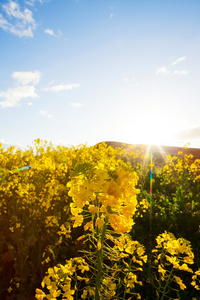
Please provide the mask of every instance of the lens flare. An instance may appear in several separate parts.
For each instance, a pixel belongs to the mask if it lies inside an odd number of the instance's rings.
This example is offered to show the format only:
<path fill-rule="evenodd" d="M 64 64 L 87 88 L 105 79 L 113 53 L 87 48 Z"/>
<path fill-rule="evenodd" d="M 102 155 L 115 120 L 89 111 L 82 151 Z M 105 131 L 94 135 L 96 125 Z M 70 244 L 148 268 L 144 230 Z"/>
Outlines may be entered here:
<path fill-rule="evenodd" d="M 31 167 L 29 164 L 28 166 L 20 167 L 22 168 L 15 169 L 11 171 L 13 173 L 25 170 L 30 169 L 31 169 Z"/>

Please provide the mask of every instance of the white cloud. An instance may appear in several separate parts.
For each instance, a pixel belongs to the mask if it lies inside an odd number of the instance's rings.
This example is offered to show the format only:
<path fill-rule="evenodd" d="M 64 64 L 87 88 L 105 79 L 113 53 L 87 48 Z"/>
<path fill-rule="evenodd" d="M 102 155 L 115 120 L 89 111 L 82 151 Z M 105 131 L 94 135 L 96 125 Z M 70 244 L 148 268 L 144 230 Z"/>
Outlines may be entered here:
<path fill-rule="evenodd" d="M 186 58 L 186 56 L 184 56 L 177 58 L 173 63 L 172 61 L 172 65 L 175 65 L 185 60 Z"/>
<path fill-rule="evenodd" d="M 188 73 L 188 71 L 184 70 L 175 70 L 173 73 L 173 74 L 178 75 L 187 75 Z"/>
<path fill-rule="evenodd" d="M 70 103 L 71 106 L 75 108 L 81 107 L 84 106 L 80 103 L 76 102 L 74 102 Z"/>
<path fill-rule="evenodd" d="M 43 88 L 42 91 L 49 91 L 58 92 L 68 90 L 70 90 L 80 87 L 80 84 L 74 83 L 70 84 L 62 84 L 49 87 Z"/>
<path fill-rule="evenodd" d="M 44 32 L 48 34 L 53 36 L 54 35 L 54 31 L 50 29 L 45 29 Z"/>
<path fill-rule="evenodd" d="M 53 30 L 49 29 L 45 29 L 44 32 L 54 37 L 58 38 L 62 36 L 62 34 L 61 30 L 58 30 L 58 34 L 55 34 Z"/>
<path fill-rule="evenodd" d="M 28 0 L 24 2 L 29 5 L 34 6 L 35 2 L 38 1 L 41 3 L 45 2 L 42 0 Z"/>
<path fill-rule="evenodd" d="M 48 111 L 40 110 L 39 113 L 40 114 L 45 117 L 47 118 L 51 118 L 54 116 L 50 114 L 49 113 Z"/>
<path fill-rule="evenodd" d="M 33 86 L 18 86 L 20 87 L 6 89 L 8 90 L 4 92 L 0 92 L 0 98 L 4 98 L 4 100 L 0 102 L 0 106 L 3 108 L 8 107 L 14 107 L 19 105 L 19 103 L 22 99 L 29 98 L 38 98 L 38 96 L 35 92 L 35 87 Z"/>
<path fill-rule="evenodd" d="M 163 75 L 167 75 L 171 72 L 168 70 L 167 69 L 164 65 L 163 67 L 162 67 L 158 69 L 157 68 L 156 75 L 161 75 L 159 74 Z"/>
<path fill-rule="evenodd" d="M 35 4 L 35 0 L 28 0 L 30 1 L 25 1 L 26 4 L 33 6 Z"/>
<path fill-rule="evenodd" d="M 30 9 L 25 8 L 24 11 L 20 10 L 20 7 L 18 3 L 11 0 L 6 4 L 3 4 L 2 7 L 5 13 L 4 17 L 1 13 L 0 16 L 0 26 L 4 31 L 13 33 L 14 34 L 20 37 L 26 36 L 27 37 L 33 37 L 33 31 L 36 27 L 36 23 L 33 17 L 32 11 L 28 10 Z"/>
<path fill-rule="evenodd" d="M 6 31 L 6 30 L 9 25 L 9 24 L 5 18 L 4 18 L 2 14 L 0 14 L 0 28 L 1 28 Z"/>
<path fill-rule="evenodd" d="M 39 71 L 36 70 L 35 72 L 30 72 L 32 71 L 27 72 L 23 72 L 17 71 L 19 72 L 13 72 L 11 76 L 18 84 L 26 85 L 31 83 L 35 85 L 40 81 L 40 79 L 41 75 Z"/>
<path fill-rule="evenodd" d="M 184 140 L 182 141 L 189 140 L 200 139 L 200 126 L 197 127 L 191 128 L 190 128 L 183 130 L 179 131 L 176 135 L 175 137 L 179 139 L 180 140 Z"/>
<path fill-rule="evenodd" d="M 164 66 L 162 67 L 157 69 L 156 71 L 156 75 L 167 75 L 171 74 L 178 75 L 187 75 L 188 73 L 188 71 L 186 70 L 169 70 Z M 175 65 L 179 63 L 180 62 L 184 61 L 186 58 L 186 56 L 182 56 L 184 57 L 180 57 L 175 60 L 172 64 L 173 65 Z"/>

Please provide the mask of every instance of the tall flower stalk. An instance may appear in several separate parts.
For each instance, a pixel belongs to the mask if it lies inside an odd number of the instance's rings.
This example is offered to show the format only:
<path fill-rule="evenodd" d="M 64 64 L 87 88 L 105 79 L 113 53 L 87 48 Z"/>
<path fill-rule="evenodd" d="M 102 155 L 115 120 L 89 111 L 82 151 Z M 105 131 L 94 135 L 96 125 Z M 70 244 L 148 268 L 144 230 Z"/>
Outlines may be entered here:
<path fill-rule="evenodd" d="M 102 292 L 101 288 L 105 270 L 104 263 L 105 256 L 104 251 L 105 236 L 109 229 L 113 229 L 116 234 L 123 234 L 131 229 L 133 225 L 133 216 L 137 203 L 136 196 L 139 191 L 135 187 L 138 179 L 136 173 L 123 164 L 119 166 L 108 168 L 101 163 L 96 166 L 89 164 L 81 164 L 76 167 L 76 172 L 67 186 L 70 188 L 69 194 L 72 198 L 71 209 L 72 214 L 74 217 L 74 227 L 80 226 L 83 222 L 85 224 L 84 228 L 87 234 L 95 236 L 96 242 L 96 258 L 95 293 L 95 299 L 100 300 Z M 89 212 L 84 219 L 82 213 L 85 211 Z"/>
<path fill-rule="evenodd" d="M 74 229 L 82 225 L 84 229 L 84 235 L 78 239 L 84 239 L 88 241 L 88 249 L 82 251 L 85 264 L 87 261 L 88 273 L 84 280 L 88 280 L 88 285 L 83 289 L 81 295 L 81 284 L 80 287 L 80 294 L 82 299 L 113 299 L 113 297 L 118 297 L 118 299 L 125 299 L 127 293 L 132 294 L 136 284 L 142 284 L 137 279 L 137 275 L 133 275 L 133 271 L 141 271 L 140 267 L 127 267 L 131 254 L 134 265 L 138 264 L 141 266 L 141 260 L 146 261 L 143 248 L 141 248 L 139 243 L 133 243 L 126 233 L 130 231 L 134 223 L 133 218 L 137 203 L 136 195 L 140 192 L 136 187 L 138 178 L 131 166 L 120 161 L 116 164 L 109 166 L 99 163 L 95 164 L 89 163 L 78 164 L 75 168 L 70 181 L 67 185 L 69 189 L 69 195 L 72 200 L 70 205 Z M 79 288 L 77 283 L 72 284 L 72 274 L 75 272 L 72 266 L 71 275 L 69 271 L 68 277 L 74 292 Z M 122 278 L 117 296 L 116 274 Z M 55 294 L 58 295 L 58 290 L 55 288 Z M 75 279 L 80 279 L 79 274 Z"/>

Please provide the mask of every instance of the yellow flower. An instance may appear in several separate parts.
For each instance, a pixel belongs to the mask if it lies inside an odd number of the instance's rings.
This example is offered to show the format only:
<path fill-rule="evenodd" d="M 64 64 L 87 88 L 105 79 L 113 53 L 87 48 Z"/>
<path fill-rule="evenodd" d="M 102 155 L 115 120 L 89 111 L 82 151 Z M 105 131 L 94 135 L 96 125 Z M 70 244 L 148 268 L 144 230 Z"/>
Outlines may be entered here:
<path fill-rule="evenodd" d="M 101 247 L 101 242 L 99 240 L 97 243 L 97 248 L 99 252 L 100 250 L 102 246 Z"/>
<path fill-rule="evenodd" d="M 68 282 L 70 283 L 64 285 L 62 289 L 63 289 L 64 293 L 63 296 L 63 300 L 65 297 L 69 300 L 73 300 L 74 299 L 72 295 L 74 295 L 75 291 L 76 290 L 71 290 L 71 282 Z"/>
<path fill-rule="evenodd" d="M 77 237 L 77 241 L 80 241 L 84 239 L 85 237 L 85 235 L 80 236 L 78 239 Z"/>
<path fill-rule="evenodd" d="M 73 226 L 74 228 L 77 227 L 81 226 L 83 222 L 83 216 L 81 215 L 76 215 L 74 218 L 75 222 Z"/>
<path fill-rule="evenodd" d="M 90 212 L 98 214 L 96 213 L 98 213 L 98 209 L 100 209 L 96 206 L 92 205 L 91 204 L 88 208 Z"/>
<path fill-rule="evenodd" d="M 118 247 L 120 251 L 123 251 L 123 244 L 115 239 L 114 241 L 115 243 Z"/>
<path fill-rule="evenodd" d="M 166 270 L 164 270 L 161 266 L 160 264 L 158 267 L 158 272 L 162 274 L 162 276 L 165 276 Z"/>
<path fill-rule="evenodd" d="M 99 228 L 103 226 L 104 225 L 104 221 L 102 219 L 98 218 L 97 218 L 95 223 L 95 227 L 96 226 Z"/>
<path fill-rule="evenodd" d="M 187 266 L 188 265 L 184 263 L 183 265 L 179 267 L 179 270 L 187 271 L 188 272 L 193 273 L 193 270 Z"/>
<path fill-rule="evenodd" d="M 83 264 L 85 263 L 81 264 L 77 267 L 81 270 L 81 273 L 84 273 L 85 271 L 89 271 L 89 267 L 88 264 Z"/>
<path fill-rule="evenodd" d="M 147 263 L 147 255 L 143 255 L 145 256 L 142 256 L 143 261 L 146 263 Z"/>
<path fill-rule="evenodd" d="M 81 296 L 82 299 L 86 299 L 88 293 L 87 290 L 83 290 L 83 294 Z"/>
<path fill-rule="evenodd" d="M 186 288 L 185 283 L 184 285 L 180 277 L 174 276 L 175 281 L 179 284 L 180 288 L 183 290 Z"/>
<path fill-rule="evenodd" d="M 82 212 L 82 209 L 75 207 L 74 208 L 75 205 L 73 203 L 70 205 L 71 209 L 71 213 L 75 216 Z"/>
<path fill-rule="evenodd" d="M 191 256 L 188 256 L 184 257 L 184 262 L 187 264 L 192 264 L 195 262 L 193 260 L 194 256 L 192 252 L 190 255 Z"/>
<path fill-rule="evenodd" d="M 86 224 L 84 227 L 84 229 L 85 231 L 89 229 L 91 231 L 93 231 L 93 221 L 91 221 L 87 223 Z"/>
<path fill-rule="evenodd" d="M 41 290 L 37 288 L 36 289 L 36 293 L 35 298 L 39 300 L 43 300 L 44 298 L 45 296 L 46 298 L 46 294 Z"/>
<path fill-rule="evenodd" d="M 121 234 L 130 231 L 134 223 L 132 218 L 127 218 L 123 215 L 111 214 L 107 213 L 107 215 L 109 219 L 110 223 L 112 227 L 117 233 Z"/>
<path fill-rule="evenodd" d="M 77 275 L 77 279 L 81 281 L 84 280 L 86 284 L 89 282 L 89 279 L 84 277 L 78 276 Z"/>

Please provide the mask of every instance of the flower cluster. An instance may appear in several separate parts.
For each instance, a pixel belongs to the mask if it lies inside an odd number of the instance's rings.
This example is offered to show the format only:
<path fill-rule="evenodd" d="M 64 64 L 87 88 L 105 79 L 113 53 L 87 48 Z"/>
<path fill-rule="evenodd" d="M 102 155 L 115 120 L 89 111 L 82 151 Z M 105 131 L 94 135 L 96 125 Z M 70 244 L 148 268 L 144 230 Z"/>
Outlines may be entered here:
<path fill-rule="evenodd" d="M 192 277 L 192 280 L 191 285 L 193 285 L 195 289 L 200 290 L 200 267 L 194 274 Z"/>
<path fill-rule="evenodd" d="M 199 175 L 200 159 L 198 159 L 194 160 L 192 154 L 187 154 L 183 155 L 183 152 L 179 152 L 177 156 L 166 155 L 166 163 L 164 167 L 163 168 L 163 173 L 165 176 L 165 180 L 164 178 L 165 183 L 170 184 L 171 180 L 175 181 L 178 183 L 182 183 L 183 178 L 194 182 L 199 180 L 200 179 Z"/>
<path fill-rule="evenodd" d="M 159 235 L 156 239 L 157 244 L 154 250 L 152 251 L 155 255 L 154 266 L 157 266 L 159 278 L 155 277 L 159 286 L 158 291 L 158 295 L 161 293 L 165 295 L 172 287 L 172 283 L 176 282 L 180 288 L 182 290 L 186 289 L 186 285 L 183 282 L 181 278 L 181 271 L 192 273 L 194 272 L 188 265 L 194 264 L 194 255 L 189 241 L 188 241 L 183 238 L 176 239 L 174 235 L 165 231 L 164 233 Z"/>
<path fill-rule="evenodd" d="M 67 261 L 65 265 L 58 264 L 60 265 L 48 269 L 47 274 L 44 278 L 41 284 L 42 288 L 46 288 L 47 292 L 45 293 L 40 289 L 36 289 L 36 296 L 35 294 L 36 299 L 41 300 L 46 299 L 50 300 L 57 299 L 57 297 L 62 296 L 62 299 L 73 300 L 73 295 L 75 294 L 79 287 L 77 283 L 78 281 L 80 282 L 84 281 L 85 283 L 89 283 L 89 279 L 86 274 L 85 278 L 85 272 L 89 271 L 89 267 L 83 258 L 79 257 L 71 259 Z"/>
<path fill-rule="evenodd" d="M 107 217 L 113 229 L 118 233 L 122 233 L 130 231 L 133 225 L 133 221 L 132 217 L 135 211 L 137 203 L 136 195 L 140 192 L 135 188 L 138 178 L 135 172 L 134 172 L 124 164 L 119 165 L 115 167 L 111 167 L 108 169 L 104 164 L 100 163 L 94 166 L 91 164 L 79 166 L 83 169 L 82 172 L 73 177 L 67 185 L 70 189 L 69 194 L 73 201 L 70 205 L 72 214 L 74 217 L 74 227 L 82 225 L 84 218 L 82 212 L 88 209 L 88 211 L 97 215 L 95 225 L 99 227 L 103 226 L 105 218 Z M 90 220 L 85 226 L 85 229 L 92 229 L 93 224 Z"/>
<path fill-rule="evenodd" d="M 143 218 L 144 214 L 150 209 L 150 205 L 148 200 L 147 199 L 143 199 L 139 202 L 138 203 L 136 207 L 136 211 L 135 216 L 139 218 Z"/>
<path fill-rule="evenodd" d="M 130 235 L 128 234 L 124 234 L 117 238 L 113 239 L 111 236 L 109 237 L 114 243 L 115 244 L 113 248 L 117 255 L 116 256 L 120 258 L 120 260 L 121 270 L 120 268 L 121 276 L 119 277 L 123 278 L 123 283 L 125 287 L 125 292 L 131 296 L 132 295 L 137 296 L 137 299 L 141 299 L 140 295 L 139 293 L 135 293 L 135 289 L 136 285 L 140 285 L 141 286 L 143 285 L 142 281 L 138 279 L 140 275 L 139 273 L 144 271 L 143 270 L 142 266 L 143 268 L 144 263 L 147 263 L 147 256 L 145 253 L 145 247 L 137 241 L 133 241 Z"/>

